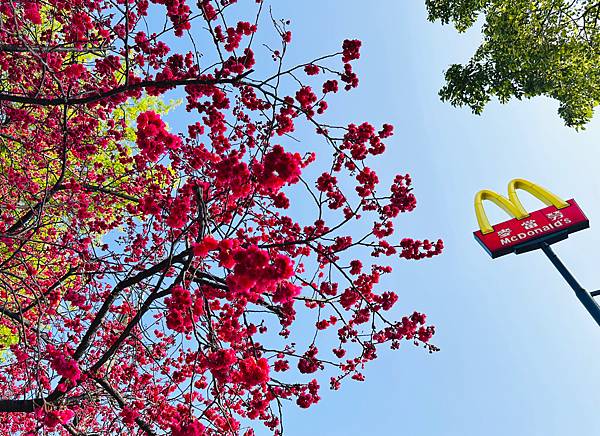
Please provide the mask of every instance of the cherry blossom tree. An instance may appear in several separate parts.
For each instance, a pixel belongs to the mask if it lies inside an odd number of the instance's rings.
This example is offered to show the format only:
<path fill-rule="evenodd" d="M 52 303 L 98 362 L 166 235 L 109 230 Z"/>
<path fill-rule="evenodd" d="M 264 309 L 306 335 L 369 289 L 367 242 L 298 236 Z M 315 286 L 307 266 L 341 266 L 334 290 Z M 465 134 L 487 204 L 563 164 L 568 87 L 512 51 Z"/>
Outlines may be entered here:
<path fill-rule="evenodd" d="M 339 126 L 327 124 L 328 97 L 359 85 L 353 62 L 360 57 L 360 40 L 344 40 L 340 51 L 291 66 L 285 61 L 292 39 L 289 21 L 277 19 L 264 1 L 199 0 L 7 0 L 0 3 L 0 326 L 2 353 L 0 376 L 0 434 L 133 435 L 251 435 L 259 422 L 276 434 L 283 434 L 282 405 L 288 400 L 305 409 L 318 401 L 322 382 L 337 390 L 345 379 L 363 380 L 363 365 L 377 357 L 377 348 L 409 341 L 435 352 L 429 341 L 435 330 L 418 311 L 396 319 L 388 313 L 399 296 L 377 284 L 398 258 L 419 259 L 440 254 L 443 243 L 397 237 L 392 223 L 397 216 L 416 207 L 409 174 L 396 175 L 391 186 L 382 186 L 368 162 L 385 152 L 384 141 L 394 133 L 391 124 L 376 127 L 367 122 Z M 183 95 L 186 131 L 177 134 L 162 118 L 171 106 L 160 101 L 169 95 Z M 314 137 L 299 142 L 293 132 L 314 131 Z"/>

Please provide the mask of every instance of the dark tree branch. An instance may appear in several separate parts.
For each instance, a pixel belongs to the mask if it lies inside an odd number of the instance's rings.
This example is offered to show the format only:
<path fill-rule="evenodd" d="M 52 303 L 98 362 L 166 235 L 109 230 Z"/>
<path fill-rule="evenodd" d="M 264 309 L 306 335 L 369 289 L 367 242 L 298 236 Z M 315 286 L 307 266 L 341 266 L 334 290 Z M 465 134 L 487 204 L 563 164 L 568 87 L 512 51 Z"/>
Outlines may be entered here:
<path fill-rule="evenodd" d="M 110 294 L 106 299 L 93 320 L 72 357 L 78 360 L 88 348 L 91 344 L 91 340 L 113 303 L 123 290 L 144 280 L 176 263 L 180 262 L 191 253 L 193 249 L 189 248 L 174 256 L 170 257 L 135 275 L 118 283 Z"/>
<path fill-rule="evenodd" d="M 0 93 L 0 101 L 4 101 L 42 106 L 53 106 L 68 105 L 66 106 L 80 105 L 92 103 L 130 91 L 138 89 L 153 88 L 167 88 L 186 85 L 207 85 L 232 84 L 238 82 L 253 72 L 253 70 L 248 71 L 231 79 L 215 79 L 211 80 L 195 79 L 165 80 L 161 81 L 151 80 L 146 80 L 135 83 L 120 86 L 104 92 L 94 92 L 78 97 L 69 97 L 67 96 L 54 98 L 38 97 Z"/>
<path fill-rule="evenodd" d="M 14 412 L 31 413 L 37 408 L 43 407 L 44 402 L 44 398 L 35 398 L 37 399 L 21 400 L 14 400 L 0 399 L 0 413 L 10 413 Z"/>

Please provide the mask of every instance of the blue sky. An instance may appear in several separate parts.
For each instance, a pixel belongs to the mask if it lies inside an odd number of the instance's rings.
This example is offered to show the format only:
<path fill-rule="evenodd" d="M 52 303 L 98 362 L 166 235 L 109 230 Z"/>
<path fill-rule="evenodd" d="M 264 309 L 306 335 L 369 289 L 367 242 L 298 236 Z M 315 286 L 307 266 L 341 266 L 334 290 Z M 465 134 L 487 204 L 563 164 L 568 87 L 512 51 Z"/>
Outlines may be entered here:
<path fill-rule="evenodd" d="M 599 127 L 597 119 L 582 133 L 565 128 L 556 114 L 557 102 L 543 98 L 501 105 L 492 102 L 479 118 L 466 109 L 457 109 L 439 101 L 437 93 L 443 82 L 443 72 L 450 64 L 467 60 L 481 37 L 476 29 L 460 36 L 453 28 L 427 22 L 424 2 L 381 0 L 376 2 L 319 0 L 280 2 L 274 8 L 276 15 L 291 18 L 294 38 L 290 56 L 318 55 L 337 49 L 345 37 L 363 40 L 362 56 L 356 65 L 362 85 L 332 109 L 334 116 L 346 121 L 392 122 L 397 130 L 389 142 L 387 158 L 373 166 L 382 173 L 411 172 L 419 204 L 415 213 L 403 215 L 397 227 L 402 235 L 417 237 L 443 237 L 447 247 L 443 255 L 428 261 L 397 263 L 391 284 L 397 286 L 400 297 L 398 314 L 421 309 L 438 328 L 434 341 L 443 350 L 433 355 L 408 345 L 398 352 L 385 352 L 366 369 L 367 382 L 345 384 L 340 392 L 323 391 L 323 401 L 308 410 L 286 407 L 286 435 L 305 435 L 474 435 L 597 435 L 600 431 L 596 398 L 600 388 L 597 364 L 600 330 L 541 252 L 509 256 L 492 261 L 472 238 L 476 225 L 472 202 L 475 192 L 485 187 L 504 193 L 509 180 L 517 176 L 535 181 L 566 198 L 575 197 L 591 220 L 591 228 L 553 247 L 586 288 L 600 287 L 595 250 L 600 240 L 595 224 L 600 217 L 600 179 L 597 174 Z M 495 221 L 507 219 L 491 206 L 488 213 Z M 528 206 L 537 207 L 535 200 L 525 199 Z"/>
<path fill-rule="evenodd" d="M 373 435 L 446 436 L 531 436 L 598 435 L 600 430 L 596 400 L 600 387 L 597 364 L 600 330 L 547 259 L 538 252 L 492 260 L 473 239 L 476 222 L 473 207 L 474 193 L 486 187 L 504 194 L 509 180 L 518 176 L 537 182 L 565 198 L 575 198 L 591 220 L 591 230 L 580 232 L 553 247 L 587 289 L 600 288 L 595 249 L 600 243 L 600 235 L 594 224 L 600 219 L 599 120 L 593 121 L 583 133 L 566 128 L 556 114 L 557 102 L 543 98 L 500 105 L 492 102 L 480 117 L 440 102 L 436 93 L 443 83 L 443 71 L 452 63 L 467 61 L 481 39 L 477 29 L 460 35 L 453 28 L 427 22 L 424 1 L 305 0 L 274 2 L 274 16 L 292 19 L 293 43 L 290 47 L 289 62 L 303 62 L 320 55 L 338 51 L 343 38 L 362 39 L 362 56 L 355 66 L 361 81 L 358 89 L 331 104 L 329 116 L 341 123 L 369 121 L 377 126 L 388 121 L 396 126 L 395 134 L 388 142 L 387 156 L 372 165 L 383 178 L 407 172 L 412 175 L 419 204 L 415 212 L 402 215 L 396 226 L 399 235 L 420 238 L 444 238 L 446 248 L 443 255 L 427 261 L 396 261 L 394 275 L 381 286 L 397 289 L 400 297 L 396 314 L 424 311 L 438 330 L 433 342 L 442 349 L 433 355 L 406 343 L 400 351 L 384 352 L 366 369 L 366 383 L 347 382 L 339 392 L 329 392 L 324 379 L 321 403 L 304 411 L 291 404 L 284 409 L 287 436 L 321 435 L 334 436 Z M 504 221 L 506 217 L 492 207 L 487 207 L 492 221 Z M 538 203 L 524 195 L 525 206 L 536 208 Z M 171 119 L 175 129 L 186 119 Z M 268 434 L 260 427 L 257 434 Z"/>

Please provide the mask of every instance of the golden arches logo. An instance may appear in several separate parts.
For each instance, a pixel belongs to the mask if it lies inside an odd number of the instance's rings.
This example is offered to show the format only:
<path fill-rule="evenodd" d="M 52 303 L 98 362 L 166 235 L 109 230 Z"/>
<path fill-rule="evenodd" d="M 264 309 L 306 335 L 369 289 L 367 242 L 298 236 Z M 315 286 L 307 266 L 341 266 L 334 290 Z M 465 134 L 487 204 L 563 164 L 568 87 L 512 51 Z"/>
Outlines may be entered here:
<path fill-rule="evenodd" d="M 569 203 L 542 187 L 532 182 L 522 179 L 517 178 L 510 181 L 508 185 L 508 198 L 490 190 L 482 190 L 477 193 L 474 201 L 475 211 L 479 227 L 482 234 L 488 234 L 494 231 L 493 227 L 490 224 L 484 209 L 483 200 L 491 201 L 501 208 L 514 218 L 521 219 L 528 217 L 529 213 L 524 208 L 518 197 L 517 189 L 527 191 L 548 206 L 552 205 L 559 209 L 568 207 Z"/>

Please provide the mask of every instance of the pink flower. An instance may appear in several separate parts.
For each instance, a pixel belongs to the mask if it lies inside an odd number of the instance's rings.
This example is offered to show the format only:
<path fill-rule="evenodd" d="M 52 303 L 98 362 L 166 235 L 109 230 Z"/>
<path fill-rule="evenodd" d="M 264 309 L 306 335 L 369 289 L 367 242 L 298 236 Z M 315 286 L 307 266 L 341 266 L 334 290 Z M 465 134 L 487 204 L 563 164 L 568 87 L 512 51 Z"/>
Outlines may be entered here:
<path fill-rule="evenodd" d="M 342 48 L 343 52 L 342 62 L 346 63 L 356 59 L 360 59 L 360 54 L 359 50 L 361 46 L 361 40 L 344 40 Z"/>
<path fill-rule="evenodd" d="M 34 24 L 41 24 L 42 22 L 41 17 L 39 12 L 39 8 L 38 4 L 34 1 L 25 1 L 24 4 L 24 17 L 30 21 Z"/>
<path fill-rule="evenodd" d="M 309 64 L 304 67 L 304 71 L 310 76 L 319 74 L 321 70 L 320 70 L 319 66 L 313 64 Z"/>
<path fill-rule="evenodd" d="M 217 249 L 219 244 L 217 240 L 213 237 L 209 235 L 209 236 L 204 237 L 202 241 L 198 243 L 194 243 L 192 246 L 194 255 L 195 256 L 203 258 L 207 256 L 209 252 Z"/>
<path fill-rule="evenodd" d="M 186 425 L 177 426 L 172 429 L 172 436 L 200 436 L 204 435 L 206 430 L 205 426 L 198 421 L 194 419 L 192 422 Z"/>
<path fill-rule="evenodd" d="M 51 345 L 47 345 L 47 350 L 50 356 L 50 362 L 51 366 L 58 374 L 74 383 L 76 383 L 81 377 L 81 372 L 76 361 L 67 354 Z"/>
<path fill-rule="evenodd" d="M 53 410 L 44 412 L 43 408 L 38 410 L 38 415 L 41 415 L 44 425 L 51 429 L 52 429 L 61 424 L 66 424 L 74 417 L 75 413 L 71 410 L 67 409 L 59 410 Z"/>
<path fill-rule="evenodd" d="M 156 161 L 168 150 L 178 149 L 181 144 L 181 140 L 178 136 L 168 133 L 165 124 L 157 113 L 153 111 L 148 111 L 139 114 L 137 118 L 137 137 L 136 142 L 143 156 L 147 158 L 151 161 Z"/>
<path fill-rule="evenodd" d="M 273 303 L 285 303 L 293 300 L 297 296 L 301 293 L 301 287 L 297 286 L 293 284 L 288 281 L 284 281 L 279 284 L 273 296 Z"/>
<path fill-rule="evenodd" d="M 240 381 L 249 386 L 253 386 L 265 383 L 269 380 L 269 366 L 268 361 L 264 358 L 255 359 L 254 357 L 249 357 L 239 362 L 239 375 L 241 379 Z"/>

